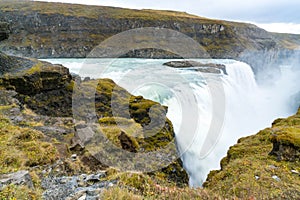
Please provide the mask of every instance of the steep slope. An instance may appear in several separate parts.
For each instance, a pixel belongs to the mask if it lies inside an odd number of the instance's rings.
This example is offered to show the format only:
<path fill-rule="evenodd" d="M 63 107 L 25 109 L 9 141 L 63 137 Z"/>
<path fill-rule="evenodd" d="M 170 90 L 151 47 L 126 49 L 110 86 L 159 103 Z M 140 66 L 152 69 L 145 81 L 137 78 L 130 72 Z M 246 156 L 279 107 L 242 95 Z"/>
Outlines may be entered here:
<path fill-rule="evenodd" d="M 297 114 L 285 119 L 278 119 L 273 122 L 272 127 L 261 131 L 255 135 L 239 139 L 238 143 L 230 148 L 226 157 L 221 160 L 221 170 L 217 171 L 212 171 L 203 186 L 217 192 L 222 196 L 227 197 L 236 196 L 243 199 L 249 199 L 253 198 L 260 199 L 300 199 L 300 112 L 300 108 Z"/>
<path fill-rule="evenodd" d="M 8 40 L 0 45 L 1 50 L 7 53 L 18 55 L 41 58 L 68 57 L 85 57 L 96 46 L 109 37 L 121 32 L 135 28 L 150 27 L 157 27 L 175 30 L 185 34 L 193 39 L 203 46 L 212 58 L 232 58 L 248 62 L 253 65 L 256 72 L 267 64 L 277 63 L 279 58 L 290 56 L 298 47 L 297 43 L 290 44 L 289 35 L 283 37 L 278 35 L 269 33 L 251 24 L 231 22 L 204 18 L 180 12 L 149 10 L 134 10 L 110 7 L 77 5 L 69 4 L 20 1 L 1 1 L 0 6 L 0 21 L 9 22 L 12 34 Z M 135 57 L 154 57 L 158 58 L 173 57 L 177 56 L 156 50 L 139 50 L 133 49 L 124 56 Z M 292 36 L 293 40 L 299 41 L 299 36 Z M 252 59 L 254 54 L 257 59 Z"/>

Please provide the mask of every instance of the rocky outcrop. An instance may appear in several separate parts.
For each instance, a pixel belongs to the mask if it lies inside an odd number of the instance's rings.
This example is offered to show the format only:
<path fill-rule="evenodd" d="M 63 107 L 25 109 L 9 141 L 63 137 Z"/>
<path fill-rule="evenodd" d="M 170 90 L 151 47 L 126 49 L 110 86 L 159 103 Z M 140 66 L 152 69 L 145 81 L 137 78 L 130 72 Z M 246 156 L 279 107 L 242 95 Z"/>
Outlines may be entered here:
<path fill-rule="evenodd" d="M 31 177 L 29 173 L 29 171 L 18 171 L 18 172 L 7 174 L 0 174 L 0 190 L 5 186 L 10 184 L 19 185 L 25 185 L 29 187 L 29 188 L 33 188 L 34 187 L 33 184 Z"/>
<path fill-rule="evenodd" d="M 267 68 L 276 66 L 280 63 L 282 58 L 292 58 L 295 50 L 299 49 L 300 36 L 294 35 L 269 33 L 264 30 L 257 27 L 255 25 L 203 18 L 185 13 L 168 11 L 142 10 L 134 10 L 108 7 L 36 2 L 26 2 L 18 1 L 12 2 L 4 1 L 0 3 L 0 21 L 7 22 L 11 27 L 11 34 L 8 40 L 3 42 L 0 46 L 1 50 L 7 53 L 18 55 L 41 58 L 73 57 L 86 57 L 95 47 L 108 38 L 124 31 L 136 28 L 153 27 L 170 29 L 178 31 L 192 38 L 201 45 L 211 58 L 232 58 L 246 62 L 251 65 L 256 73 Z M 155 58 L 176 58 L 181 57 L 170 52 L 163 51 L 159 49 L 136 49 L 132 47 L 129 52 L 119 56 L 124 57 Z"/>
<path fill-rule="evenodd" d="M 18 94 L 18 99 L 24 104 L 28 105 L 28 107 L 43 115 L 58 116 L 71 116 L 71 108 L 72 104 L 71 99 L 72 92 L 71 83 L 72 78 L 67 68 L 59 65 L 52 65 L 49 63 L 43 62 L 33 59 L 27 59 L 10 56 L 0 53 L 0 59 L 2 76 L 0 76 L 0 85 L 5 88 L 15 90 Z"/>
<path fill-rule="evenodd" d="M 272 132 L 272 136 L 271 134 L 270 139 L 273 144 L 273 148 L 269 155 L 277 156 L 275 157 L 279 161 L 285 161 L 296 162 L 300 161 L 300 118 L 299 113 L 300 115 L 300 109 L 299 111 L 295 116 L 285 119 L 278 119 L 274 121 L 272 125 L 273 127 Z M 285 126 L 288 125 L 290 126 Z"/>
<path fill-rule="evenodd" d="M 163 65 L 175 68 L 192 68 L 193 70 L 205 73 L 211 73 L 220 74 L 222 73 L 227 75 L 226 68 L 226 66 L 222 64 L 206 63 L 197 62 L 197 61 L 188 60 L 186 61 L 172 61 L 164 63 Z"/>

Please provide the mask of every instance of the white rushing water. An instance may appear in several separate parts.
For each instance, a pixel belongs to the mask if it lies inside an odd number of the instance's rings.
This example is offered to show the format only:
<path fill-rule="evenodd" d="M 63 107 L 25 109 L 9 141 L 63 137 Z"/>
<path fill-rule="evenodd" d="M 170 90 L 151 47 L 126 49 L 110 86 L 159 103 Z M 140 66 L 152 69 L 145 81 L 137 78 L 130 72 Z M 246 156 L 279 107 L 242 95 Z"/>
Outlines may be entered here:
<path fill-rule="evenodd" d="M 298 78 L 300 73 L 290 66 L 282 66 L 280 75 L 274 80 L 272 85 L 258 86 L 250 66 L 244 63 L 232 60 L 195 60 L 207 63 L 217 63 L 226 65 L 227 74 L 203 74 L 190 68 L 182 69 L 174 69 L 161 65 L 168 60 L 134 59 L 119 59 L 115 60 L 105 59 L 91 59 L 87 61 L 83 59 L 50 59 L 49 62 L 62 64 L 75 73 L 93 78 L 110 78 L 133 94 L 140 95 L 158 102 L 169 107 L 167 115 L 174 125 L 178 145 L 184 165 L 190 176 L 190 185 L 194 187 L 201 186 L 210 170 L 218 169 L 221 158 L 225 156 L 229 147 L 237 142 L 240 137 L 253 134 L 266 127 L 270 126 L 272 121 L 279 117 L 286 117 L 296 111 L 289 106 L 291 95 L 300 90 Z"/>

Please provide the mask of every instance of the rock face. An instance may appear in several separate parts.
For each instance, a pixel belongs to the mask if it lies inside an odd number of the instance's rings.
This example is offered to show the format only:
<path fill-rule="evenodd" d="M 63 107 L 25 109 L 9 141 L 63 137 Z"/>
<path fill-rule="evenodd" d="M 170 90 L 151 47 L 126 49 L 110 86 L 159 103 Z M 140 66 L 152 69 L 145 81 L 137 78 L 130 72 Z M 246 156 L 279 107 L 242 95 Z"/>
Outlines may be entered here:
<path fill-rule="evenodd" d="M 75 5 L 69 4 L 15 1 L 15 2 L 2 1 L 0 4 L 0 21 L 9 23 L 11 30 L 11 34 L 7 41 L 3 42 L 0 46 L 1 50 L 7 53 L 31 57 L 46 58 L 69 57 L 86 57 L 92 49 L 108 38 L 114 35 L 124 31 L 136 28 L 153 27 L 170 29 L 178 31 L 192 38 L 201 45 L 211 58 L 231 58 L 244 61 L 251 65 L 256 73 L 266 68 L 273 67 L 279 63 L 282 58 L 286 58 L 293 57 L 295 50 L 299 48 L 300 36 L 294 35 L 269 33 L 251 24 L 239 23 L 203 18 L 185 13 L 168 11 L 142 10 L 134 10 L 108 7 Z M 157 58 L 178 58 L 178 55 L 156 49 L 132 49 L 122 57 Z"/>
<path fill-rule="evenodd" d="M 206 63 L 202 63 L 190 60 L 186 60 L 188 61 L 172 61 L 162 64 L 164 65 L 175 68 L 194 68 L 194 70 L 205 73 L 211 73 L 220 74 L 222 73 L 227 75 L 226 68 L 226 66 L 222 64 Z"/>
<path fill-rule="evenodd" d="M 2 76 L 0 78 L 0 84 L 7 89 L 12 89 L 18 92 L 18 98 L 20 101 L 39 113 L 44 115 L 57 116 L 71 116 L 71 102 L 72 88 L 70 88 L 72 78 L 67 68 L 59 65 L 52 65 L 49 63 L 43 62 L 33 59 L 26 59 L 10 56 L 0 53 L 0 60 Z"/>
<path fill-rule="evenodd" d="M 0 189 L 4 186 L 11 184 L 18 185 L 26 185 L 31 188 L 35 187 L 33 185 L 33 183 L 31 177 L 28 171 L 18 171 L 18 172 L 7 174 L 0 174 Z"/>
<path fill-rule="evenodd" d="M 296 199 L 300 198 L 299 178 L 300 134 L 300 109 L 297 114 L 285 119 L 278 119 L 273 122 L 272 127 L 261 131 L 258 134 L 239 139 L 238 144 L 230 147 L 226 157 L 221 160 L 221 170 L 212 171 L 203 186 L 214 191 L 221 191 L 222 196 L 227 197 L 234 195 L 240 198 L 245 198 L 278 199 L 282 198 L 287 199 Z"/>

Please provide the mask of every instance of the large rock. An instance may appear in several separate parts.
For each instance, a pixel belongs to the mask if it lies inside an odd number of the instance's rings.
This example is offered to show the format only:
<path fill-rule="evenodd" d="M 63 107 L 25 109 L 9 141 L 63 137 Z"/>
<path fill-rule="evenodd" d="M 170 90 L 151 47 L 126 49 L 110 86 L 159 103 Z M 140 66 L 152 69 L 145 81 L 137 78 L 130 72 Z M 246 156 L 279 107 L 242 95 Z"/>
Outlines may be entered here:
<path fill-rule="evenodd" d="M 29 187 L 29 188 L 33 188 L 34 187 L 33 184 L 31 177 L 28 171 L 18 171 L 18 172 L 7 174 L 0 174 L 0 191 L 2 187 L 10 184 L 19 185 L 25 185 Z"/>
<path fill-rule="evenodd" d="M 52 116 L 71 116 L 72 77 L 70 74 L 68 69 L 60 65 L 53 65 L 49 63 L 39 61 L 35 59 L 28 59 L 7 55 L 0 52 L 0 85 L 7 89 L 14 90 L 18 93 L 17 98 L 23 103 L 40 114 Z"/>

